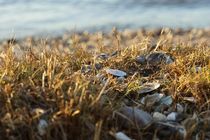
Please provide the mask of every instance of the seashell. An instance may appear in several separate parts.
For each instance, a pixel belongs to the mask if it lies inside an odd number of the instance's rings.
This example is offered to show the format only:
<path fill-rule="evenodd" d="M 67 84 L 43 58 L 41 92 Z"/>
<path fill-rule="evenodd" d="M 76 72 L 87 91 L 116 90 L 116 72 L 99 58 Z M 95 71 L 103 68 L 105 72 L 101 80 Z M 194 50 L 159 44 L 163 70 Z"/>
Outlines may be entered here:
<path fill-rule="evenodd" d="M 193 103 L 196 103 L 196 99 L 193 97 L 184 97 L 183 100 L 186 101 Z"/>
<path fill-rule="evenodd" d="M 42 136 L 46 134 L 46 130 L 48 126 L 48 122 L 47 124 L 46 120 L 41 119 L 39 122 L 37 129 L 38 127 L 38 133 Z"/>
<path fill-rule="evenodd" d="M 173 63 L 173 59 L 168 55 L 164 52 L 154 52 L 146 56 L 147 63 L 150 65 L 155 65 L 163 63 L 168 64 Z"/>
<path fill-rule="evenodd" d="M 117 132 L 115 135 L 116 140 L 131 140 L 131 138 L 130 138 L 125 134 L 122 132 Z"/>
<path fill-rule="evenodd" d="M 124 125 L 125 126 L 129 127 L 130 124 L 134 124 L 138 125 L 139 128 L 143 128 L 149 125 L 153 122 L 153 120 L 152 116 L 148 113 L 135 107 L 130 107 L 126 106 L 121 108 L 120 107 L 119 111 L 121 115 L 119 115 L 120 119 L 120 124 L 124 124 L 121 122 L 125 122 Z"/>
<path fill-rule="evenodd" d="M 106 73 L 110 74 L 114 76 L 121 77 L 123 77 L 128 76 L 126 75 L 128 74 L 123 71 L 115 69 L 106 69 Z"/>
<path fill-rule="evenodd" d="M 154 93 L 156 94 L 148 95 L 142 98 L 141 103 L 145 105 L 146 107 L 150 107 L 154 105 L 154 104 L 159 102 L 162 97 L 164 97 L 164 94 L 162 94 Z"/>
<path fill-rule="evenodd" d="M 137 56 L 136 58 L 136 62 L 140 64 L 145 64 L 146 62 L 146 58 L 143 56 Z"/>
<path fill-rule="evenodd" d="M 165 96 L 167 97 L 163 97 L 160 101 L 160 104 L 166 104 L 164 105 L 170 106 L 173 102 L 173 100 L 171 96 Z"/>
<path fill-rule="evenodd" d="M 156 82 L 152 82 L 154 83 L 146 83 L 140 86 L 140 89 L 137 91 L 139 94 L 148 93 L 157 89 L 160 87 L 160 84 Z"/>
<path fill-rule="evenodd" d="M 153 119 L 156 121 L 164 121 L 168 118 L 163 114 L 158 112 L 154 112 L 153 115 Z"/>
<path fill-rule="evenodd" d="M 96 58 L 103 60 L 107 60 L 109 57 L 109 55 L 105 53 L 100 53 L 102 54 L 99 54 Z"/>
<path fill-rule="evenodd" d="M 187 134 L 186 129 L 182 126 L 179 124 L 175 122 L 163 122 L 159 121 L 159 122 L 154 123 L 153 128 L 156 132 L 158 138 L 161 139 L 168 139 L 166 140 L 170 139 L 183 140 L 186 138 Z"/>

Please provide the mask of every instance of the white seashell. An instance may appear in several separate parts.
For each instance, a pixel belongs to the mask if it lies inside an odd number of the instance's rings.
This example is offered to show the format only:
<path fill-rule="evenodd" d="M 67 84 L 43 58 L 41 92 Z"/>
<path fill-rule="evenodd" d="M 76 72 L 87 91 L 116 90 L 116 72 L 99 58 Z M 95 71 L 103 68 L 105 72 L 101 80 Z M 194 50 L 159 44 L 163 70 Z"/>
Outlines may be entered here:
<path fill-rule="evenodd" d="M 122 132 L 117 132 L 115 135 L 116 140 L 131 140 L 131 138 L 130 138 Z"/>
<path fill-rule="evenodd" d="M 146 83 L 139 87 L 141 88 L 137 91 L 139 94 L 148 93 L 157 89 L 160 87 L 160 84 L 156 82 L 152 82 L 154 83 Z"/>
<path fill-rule="evenodd" d="M 46 120 L 41 119 L 39 122 L 37 129 L 38 127 L 38 133 L 42 136 L 46 134 L 46 130 L 48 126 L 48 122 L 47 124 Z"/>
<path fill-rule="evenodd" d="M 127 74 L 123 71 L 115 69 L 106 69 L 106 71 L 109 75 L 110 74 L 114 76 L 121 77 L 125 77 Z"/>

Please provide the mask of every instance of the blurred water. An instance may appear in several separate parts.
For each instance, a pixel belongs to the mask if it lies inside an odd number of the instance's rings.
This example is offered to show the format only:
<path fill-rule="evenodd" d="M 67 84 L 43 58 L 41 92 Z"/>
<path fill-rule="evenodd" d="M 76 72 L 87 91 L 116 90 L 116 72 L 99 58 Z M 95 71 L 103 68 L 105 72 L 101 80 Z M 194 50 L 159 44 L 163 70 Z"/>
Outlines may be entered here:
<path fill-rule="evenodd" d="M 122 28 L 157 27 L 180 27 L 184 28 L 195 27 L 210 27 L 210 0 L 0 0 L 0 38 L 5 38 L 13 36 L 22 37 L 27 35 L 44 34 L 57 34 L 67 30 L 95 30 L 99 29 L 104 30 L 108 30 L 115 26 Z"/>

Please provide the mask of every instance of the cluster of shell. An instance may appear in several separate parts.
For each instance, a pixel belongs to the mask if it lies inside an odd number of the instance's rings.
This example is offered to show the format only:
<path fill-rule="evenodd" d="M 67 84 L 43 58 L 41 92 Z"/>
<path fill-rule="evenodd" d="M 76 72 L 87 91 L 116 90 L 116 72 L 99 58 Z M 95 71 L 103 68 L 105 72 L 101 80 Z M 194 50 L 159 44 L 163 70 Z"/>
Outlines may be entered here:
<path fill-rule="evenodd" d="M 156 91 L 161 87 L 160 81 L 151 81 L 153 82 L 148 82 L 140 84 L 138 89 L 136 92 L 141 95 L 137 106 L 123 106 L 115 111 L 114 117 L 117 118 L 118 125 L 124 128 L 128 128 L 133 125 L 141 129 L 148 129 L 153 131 L 156 135 L 156 139 L 178 139 L 182 140 L 187 138 L 188 131 L 190 126 L 189 124 L 196 125 L 197 129 L 203 126 L 204 128 L 203 122 L 210 124 L 210 120 L 198 120 L 196 115 L 190 116 L 184 113 L 186 108 L 181 104 L 177 103 L 177 104 L 173 102 L 173 97 Z M 160 51 L 155 51 L 145 56 L 141 55 L 136 57 L 136 63 L 144 65 L 151 65 L 151 66 L 163 64 L 170 64 L 174 62 L 174 60 L 171 56 L 164 52 Z M 95 76 L 101 81 L 101 83 L 105 84 L 107 79 L 107 75 L 111 75 L 117 78 L 120 84 L 125 80 L 128 75 L 125 71 L 110 68 L 106 68 L 102 70 L 105 71 L 105 74 L 99 73 Z M 118 54 L 115 52 L 112 54 L 107 54 L 103 53 L 97 56 L 98 62 L 105 61 Z M 119 131 L 114 135 L 117 140 L 130 140 L 132 139 L 123 132 Z M 87 65 L 82 67 L 81 72 L 86 73 L 90 72 L 94 67 Z M 187 102 L 195 103 L 196 101 L 194 97 L 184 97 L 184 100 Z M 102 67 L 99 63 L 94 65 L 96 69 L 101 69 Z M 150 108 L 150 113 L 144 110 Z M 194 137 L 199 139 L 199 134 Z"/>

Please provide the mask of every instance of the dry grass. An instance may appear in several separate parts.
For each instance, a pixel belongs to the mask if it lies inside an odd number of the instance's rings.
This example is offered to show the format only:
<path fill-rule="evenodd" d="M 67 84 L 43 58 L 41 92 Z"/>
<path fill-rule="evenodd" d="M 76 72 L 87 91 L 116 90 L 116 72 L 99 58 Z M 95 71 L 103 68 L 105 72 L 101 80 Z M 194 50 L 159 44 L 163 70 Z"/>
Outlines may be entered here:
<path fill-rule="evenodd" d="M 158 91 L 167 95 L 172 95 L 174 99 L 174 103 L 181 103 L 186 104 L 186 113 L 192 115 L 195 113 L 199 114 L 204 118 L 209 116 L 210 100 L 210 50 L 208 36 L 209 32 L 205 32 L 198 37 L 195 31 L 189 31 L 182 34 L 165 30 L 160 33 L 158 31 L 146 32 L 144 31 L 121 33 L 114 31 L 114 34 L 76 34 L 72 36 L 65 36 L 62 38 L 51 39 L 44 41 L 39 41 L 31 39 L 27 39 L 16 43 L 2 43 L 2 47 L 0 63 L 0 134 L 1 139 L 21 139 L 30 140 L 45 139 L 52 140 L 61 139 L 65 140 L 70 139 L 92 139 L 97 140 L 102 139 L 106 140 L 115 139 L 112 135 L 118 131 L 124 131 L 129 136 L 136 139 L 143 139 L 145 135 L 152 135 L 151 131 L 143 130 L 139 130 L 135 126 L 129 129 L 122 128 L 116 123 L 115 112 L 122 105 L 128 105 L 137 106 L 141 97 L 136 93 L 138 83 L 157 80 L 161 82 L 161 87 Z M 136 63 L 136 56 L 147 54 L 152 51 L 154 44 L 156 50 L 162 50 L 173 56 L 175 62 L 169 65 L 151 66 Z M 103 68 L 113 68 L 125 71 L 128 75 L 123 82 L 118 82 L 117 79 L 105 73 Z M 40 119 L 46 120 L 48 124 L 45 135 L 41 136 L 38 132 L 37 127 Z M 103 52 L 110 54 L 117 50 L 118 54 L 106 60 L 100 60 L 95 56 Z M 182 99 L 185 97 L 195 97 L 196 103 L 189 104 Z M 81 73 L 83 65 L 90 65 L 91 69 L 86 73 Z M 100 79 L 95 76 L 100 73 L 105 75 L 104 84 Z M 100 70 L 95 68 L 95 64 L 100 64 L 102 68 Z M 194 134 L 189 132 L 189 139 Z M 146 108 L 141 108 L 146 111 L 152 111 Z M 145 73 L 149 76 L 144 78 Z"/>

